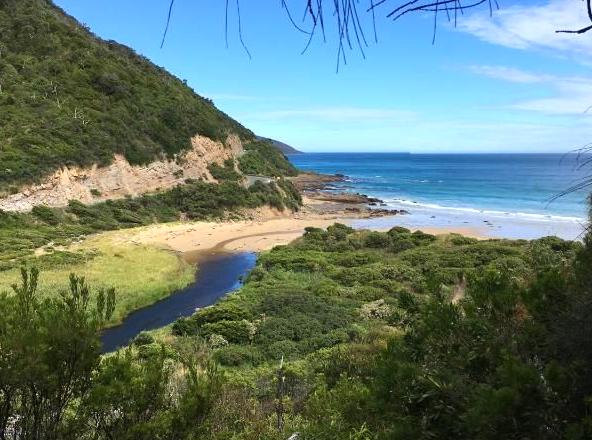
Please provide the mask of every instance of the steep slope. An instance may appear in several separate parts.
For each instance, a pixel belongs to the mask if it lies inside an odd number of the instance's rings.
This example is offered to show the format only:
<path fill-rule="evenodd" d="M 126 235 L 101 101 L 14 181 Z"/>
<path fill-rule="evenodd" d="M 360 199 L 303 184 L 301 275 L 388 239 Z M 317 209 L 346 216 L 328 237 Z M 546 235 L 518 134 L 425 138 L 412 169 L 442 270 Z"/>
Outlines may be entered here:
<path fill-rule="evenodd" d="M 216 142 L 219 149 L 230 148 L 227 141 L 229 134 L 239 141 L 254 138 L 251 132 L 214 107 L 212 102 L 197 95 L 183 82 L 123 45 L 99 39 L 48 0 L 0 0 L 0 177 L 0 194 L 16 193 L 23 184 L 46 183 L 66 166 L 70 169 L 90 169 L 95 166 L 103 167 L 122 159 L 132 166 L 177 158 L 195 146 L 195 136 Z M 221 161 L 228 155 L 222 154 Z"/>
<path fill-rule="evenodd" d="M 259 136 L 256 137 L 260 140 L 263 140 L 270 141 L 273 145 L 277 149 L 284 154 L 302 154 L 303 152 L 298 150 L 295 148 L 283 142 L 274 139 L 266 138 Z"/>

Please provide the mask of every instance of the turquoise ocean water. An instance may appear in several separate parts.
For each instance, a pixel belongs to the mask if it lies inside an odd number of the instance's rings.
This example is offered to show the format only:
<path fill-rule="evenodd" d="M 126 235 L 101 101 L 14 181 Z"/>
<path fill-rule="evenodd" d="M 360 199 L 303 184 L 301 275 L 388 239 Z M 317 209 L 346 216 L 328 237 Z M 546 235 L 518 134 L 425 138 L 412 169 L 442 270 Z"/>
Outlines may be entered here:
<path fill-rule="evenodd" d="M 588 173 L 592 173 L 592 168 L 579 167 L 587 159 L 573 155 L 551 154 L 421 154 L 387 153 L 309 153 L 288 156 L 299 169 L 328 173 L 340 173 L 347 176 L 347 181 L 336 184 L 335 189 L 357 192 L 377 197 L 385 201 L 389 207 L 406 209 L 417 218 L 433 219 L 426 225 L 439 226 L 457 223 L 474 225 L 477 221 L 499 223 L 504 219 L 519 222 L 527 222 L 580 225 L 586 221 L 588 208 L 586 190 L 578 191 L 551 201 L 554 196 L 576 183 Z"/>

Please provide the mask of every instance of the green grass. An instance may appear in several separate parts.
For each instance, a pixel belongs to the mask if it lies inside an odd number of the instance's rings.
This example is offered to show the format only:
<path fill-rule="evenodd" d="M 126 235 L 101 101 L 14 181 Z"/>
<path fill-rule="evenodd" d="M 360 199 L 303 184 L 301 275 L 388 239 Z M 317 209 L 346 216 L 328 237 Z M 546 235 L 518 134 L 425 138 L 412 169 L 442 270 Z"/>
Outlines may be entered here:
<path fill-rule="evenodd" d="M 195 279 L 195 267 L 187 264 L 181 258 L 169 251 L 146 245 L 138 245 L 127 243 L 119 243 L 125 236 L 117 232 L 100 234 L 86 240 L 82 243 L 68 247 L 67 251 L 76 255 L 91 255 L 93 257 L 68 264 L 46 267 L 38 262 L 48 255 L 28 260 L 28 265 L 41 267 L 40 291 L 57 293 L 67 287 L 65 283 L 70 273 L 74 273 L 85 278 L 94 289 L 115 287 L 117 294 L 116 308 L 110 324 L 119 323 L 125 315 L 132 311 L 151 304 L 184 287 Z M 10 286 L 19 281 L 21 272 L 17 269 L 0 272 L 0 292 L 11 290 Z"/>

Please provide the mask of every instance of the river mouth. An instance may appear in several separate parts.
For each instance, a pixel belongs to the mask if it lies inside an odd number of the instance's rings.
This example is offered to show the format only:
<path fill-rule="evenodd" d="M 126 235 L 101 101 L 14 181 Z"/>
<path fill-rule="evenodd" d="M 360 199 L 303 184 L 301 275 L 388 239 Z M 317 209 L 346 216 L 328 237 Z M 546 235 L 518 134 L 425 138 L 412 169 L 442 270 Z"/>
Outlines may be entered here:
<path fill-rule="evenodd" d="M 165 326 L 180 318 L 192 315 L 196 309 L 211 305 L 227 294 L 239 288 L 242 284 L 242 280 L 256 264 L 256 253 L 231 253 L 217 252 L 213 253 L 188 254 L 184 256 L 187 262 L 198 265 L 196 280 L 185 288 L 149 306 L 137 310 L 129 314 L 120 325 L 108 328 L 103 331 L 101 337 L 103 353 L 111 352 L 130 343 L 136 335 L 145 330 L 151 330 Z"/>

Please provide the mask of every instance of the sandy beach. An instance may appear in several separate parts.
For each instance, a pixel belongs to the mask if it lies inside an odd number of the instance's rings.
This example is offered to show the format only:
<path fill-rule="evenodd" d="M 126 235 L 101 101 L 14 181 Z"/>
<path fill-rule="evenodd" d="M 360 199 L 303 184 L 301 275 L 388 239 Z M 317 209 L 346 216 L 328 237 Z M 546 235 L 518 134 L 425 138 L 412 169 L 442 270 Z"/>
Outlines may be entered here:
<path fill-rule="evenodd" d="M 115 232 L 114 239 L 120 243 L 153 245 L 186 254 L 197 253 L 213 253 L 222 251 L 235 252 L 258 252 L 268 250 L 277 245 L 287 244 L 301 236 L 307 226 L 325 228 L 337 222 L 352 225 L 359 221 L 370 220 L 366 211 L 358 212 L 346 212 L 342 205 L 329 202 L 320 203 L 315 200 L 306 199 L 302 211 L 295 213 L 281 213 L 271 210 L 258 211 L 254 218 L 247 220 L 216 222 L 182 222 L 154 225 Z M 421 230 L 434 234 L 456 233 L 477 238 L 486 238 L 485 231 L 475 227 L 449 227 L 445 228 L 429 227 Z M 402 223 L 405 215 L 380 216 L 380 218 L 388 219 L 389 227 L 377 227 L 372 229 L 379 230 L 390 229 L 391 225 Z"/>
<path fill-rule="evenodd" d="M 577 239 L 582 226 L 578 224 L 519 219 L 508 216 L 498 217 L 485 213 L 455 215 L 445 215 L 413 209 L 409 212 L 370 208 L 366 200 L 344 200 L 343 193 L 333 196 L 327 193 L 314 197 L 309 194 L 303 198 L 303 208 L 298 212 L 282 212 L 269 208 L 261 209 L 245 213 L 242 220 L 179 222 L 153 225 L 114 232 L 112 238 L 118 244 L 150 245 L 183 254 L 189 262 L 210 254 L 222 252 L 258 252 L 268 250 L 275 246 L 288 244 L 302 235 L 306 227 L 325 228 L 337 222 L 346 224 L 358 229 L 387 230 L 395 226 L 403 226 L 413 231 L 419 230 L 436 235 L 454 233 L 480 239 L 500 238 L 523 239 L 537 238 L 547 235 L 556 235 L 568 239 Z"/>

